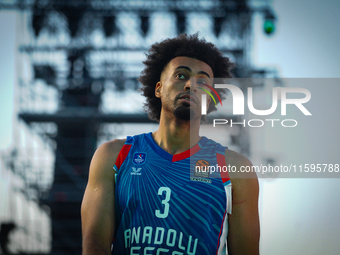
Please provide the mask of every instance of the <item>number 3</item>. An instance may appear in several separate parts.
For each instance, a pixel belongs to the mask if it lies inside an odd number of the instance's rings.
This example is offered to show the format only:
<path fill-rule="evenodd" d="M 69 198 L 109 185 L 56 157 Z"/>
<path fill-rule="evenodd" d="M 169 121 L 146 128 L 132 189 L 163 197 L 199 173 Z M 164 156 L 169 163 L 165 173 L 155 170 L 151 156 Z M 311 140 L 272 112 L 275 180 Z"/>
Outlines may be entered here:
<path fill-rule="evenodd" d="M 155 213 L 156 217 L 161 218 L 166 218 L 168 216 L 169 212 L 169 203 L 171 193 L 171 189 L 167 187 L 160 187 L 158 191 L 158 195 L 162 195 L 164 190 L 166 194 L 165 197 L 166 198 L 162 200 L 162 204 L 164 205 L 164 210 L 162 214 L 160 211 L 161 210 L 155 210 Z"/>

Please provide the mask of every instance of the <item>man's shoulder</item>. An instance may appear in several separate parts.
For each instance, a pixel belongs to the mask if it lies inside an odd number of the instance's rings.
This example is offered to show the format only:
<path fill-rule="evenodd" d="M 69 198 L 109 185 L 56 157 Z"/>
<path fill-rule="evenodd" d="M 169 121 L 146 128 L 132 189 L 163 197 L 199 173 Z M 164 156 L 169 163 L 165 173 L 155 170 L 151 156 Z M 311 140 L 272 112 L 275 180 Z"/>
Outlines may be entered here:
<path fill-rule="evenodd" d="M 248 166 L 252 165 L 251 161 L 245 156 L 235 151 L 231 150 L 227 148 L 225 150 L 225 157 L 227 164 L 231 164 L 237 166 Z"/>
<path fill-rule="evenodd" d="M 98 150 L 99 150 L 103 153 L 111 153 L 109 154 L 115 153 L 113 154 L 118 154 L 125 143 L 127 139 L 128 138 L 123 138 L 125 139 L 116 139 L 106 142 L 99 146 Z"/>
<path fill-rule="evenodd" d="M 139 134 L 132 136 L 127 136 L 126 138 L 122 139 L 115 139 L 104 143 L 98 147 L 97 152 L 104 155 L 117 156 L 125 144 L 129 145 L 134 143 L 139 139 L 143 138 L 149 134 L 145 133 L 141 133 L 143 134 Z"/>
<path fill-rule="evenodd" d="M 233 205 L 243 204 L 245 201 L 256 200 L 258 196 L 259 189 L 257 175 L 253 172 L 244 172 L 243 170 L 249 166 L 248 170 L 251 169 L 252 163 L 248 158 L 241 154 L 232 150 L 226 149 L 225 154 L 226 164 L 231 166 L 234 170 L 229 172 L 229 176 L 232 184 L 233 194 Z"/>
<path fill-rule="evenodd" d="M 232 168 L 233 166 L 234 171 L 230 171 L 229 174 L 231 180 L 234 180 L 234 182 L 239 182 L 242 178 L 244 182 L 246 179 L 248 183 L 258 179 L 256 173 L 249 171 L 243 171 L 246 169 L 251 169 L 252 165 L 251 161 L 245 156 L 235 151 L 234 151 L 227 148 L 225 150 L 225 158 L 226 164 L 231 166 Z"/>
<path fill-rule="evenodd" d="M 126 141 L 126 137 L 125 139 L 116 139 L 104 143 L 99 146 L 94 155 L 94 159 L 103 163 L 105 163 L 111 166 L 112 165 L 113 166 L 116 160 L 119 153 L 124 145 Z"/>

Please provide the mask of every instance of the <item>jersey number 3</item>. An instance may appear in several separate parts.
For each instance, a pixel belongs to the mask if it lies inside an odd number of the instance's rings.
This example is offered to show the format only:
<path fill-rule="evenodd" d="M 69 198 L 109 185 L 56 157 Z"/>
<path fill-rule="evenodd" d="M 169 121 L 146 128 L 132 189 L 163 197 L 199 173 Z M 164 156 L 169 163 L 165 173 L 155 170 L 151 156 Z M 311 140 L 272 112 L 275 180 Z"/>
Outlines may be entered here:
<path fill-rule="evenodd" d="M 162 195 L 164 191 L 165 193 L 165 198 L 161 201 L 164 206 L 164 209 L 162 213 L 161 210 L 155 210 L 155 213 L 156 217 L 161 218 L 166 218 L 168 216 L 169 212 L 169 202 L 171 193 L 171 189 L 168 187 L 160 187 L 158 191 L 158 195 Z"/>

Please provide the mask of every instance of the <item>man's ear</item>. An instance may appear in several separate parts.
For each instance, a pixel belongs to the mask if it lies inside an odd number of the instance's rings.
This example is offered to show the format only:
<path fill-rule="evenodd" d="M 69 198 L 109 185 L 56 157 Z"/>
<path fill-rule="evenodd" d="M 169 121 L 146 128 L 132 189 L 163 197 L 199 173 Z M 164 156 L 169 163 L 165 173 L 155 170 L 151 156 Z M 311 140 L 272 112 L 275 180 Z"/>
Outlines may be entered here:
<path fill-rule="evenodd" d="M 162 82 L 160 81 L 156 84 L 155 89 L 155 95 L 158 99 L 159 97 L 160 99 L 161 95 Z"/>

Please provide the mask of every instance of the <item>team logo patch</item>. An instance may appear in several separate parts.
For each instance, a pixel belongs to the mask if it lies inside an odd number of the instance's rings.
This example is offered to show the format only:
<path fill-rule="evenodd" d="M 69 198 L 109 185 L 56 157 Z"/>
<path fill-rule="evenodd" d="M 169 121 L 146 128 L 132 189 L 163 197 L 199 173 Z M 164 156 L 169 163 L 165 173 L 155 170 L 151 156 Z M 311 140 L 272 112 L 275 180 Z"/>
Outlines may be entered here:
<path fill-rule="evenodd" d="M 146 157 L 146 153 L 139 152 L 135 152 L 133 158 L 133 163 L 137 165 L 141 165 L 145 163 Z"/>
<path fill-rule="evenodd" d="M 196 177 L 209 178 L 210 170 L 209 168 L 210 164 L 208 161 L 202 159 L 197 161 L 196 161 L 194 174 Z"/>

